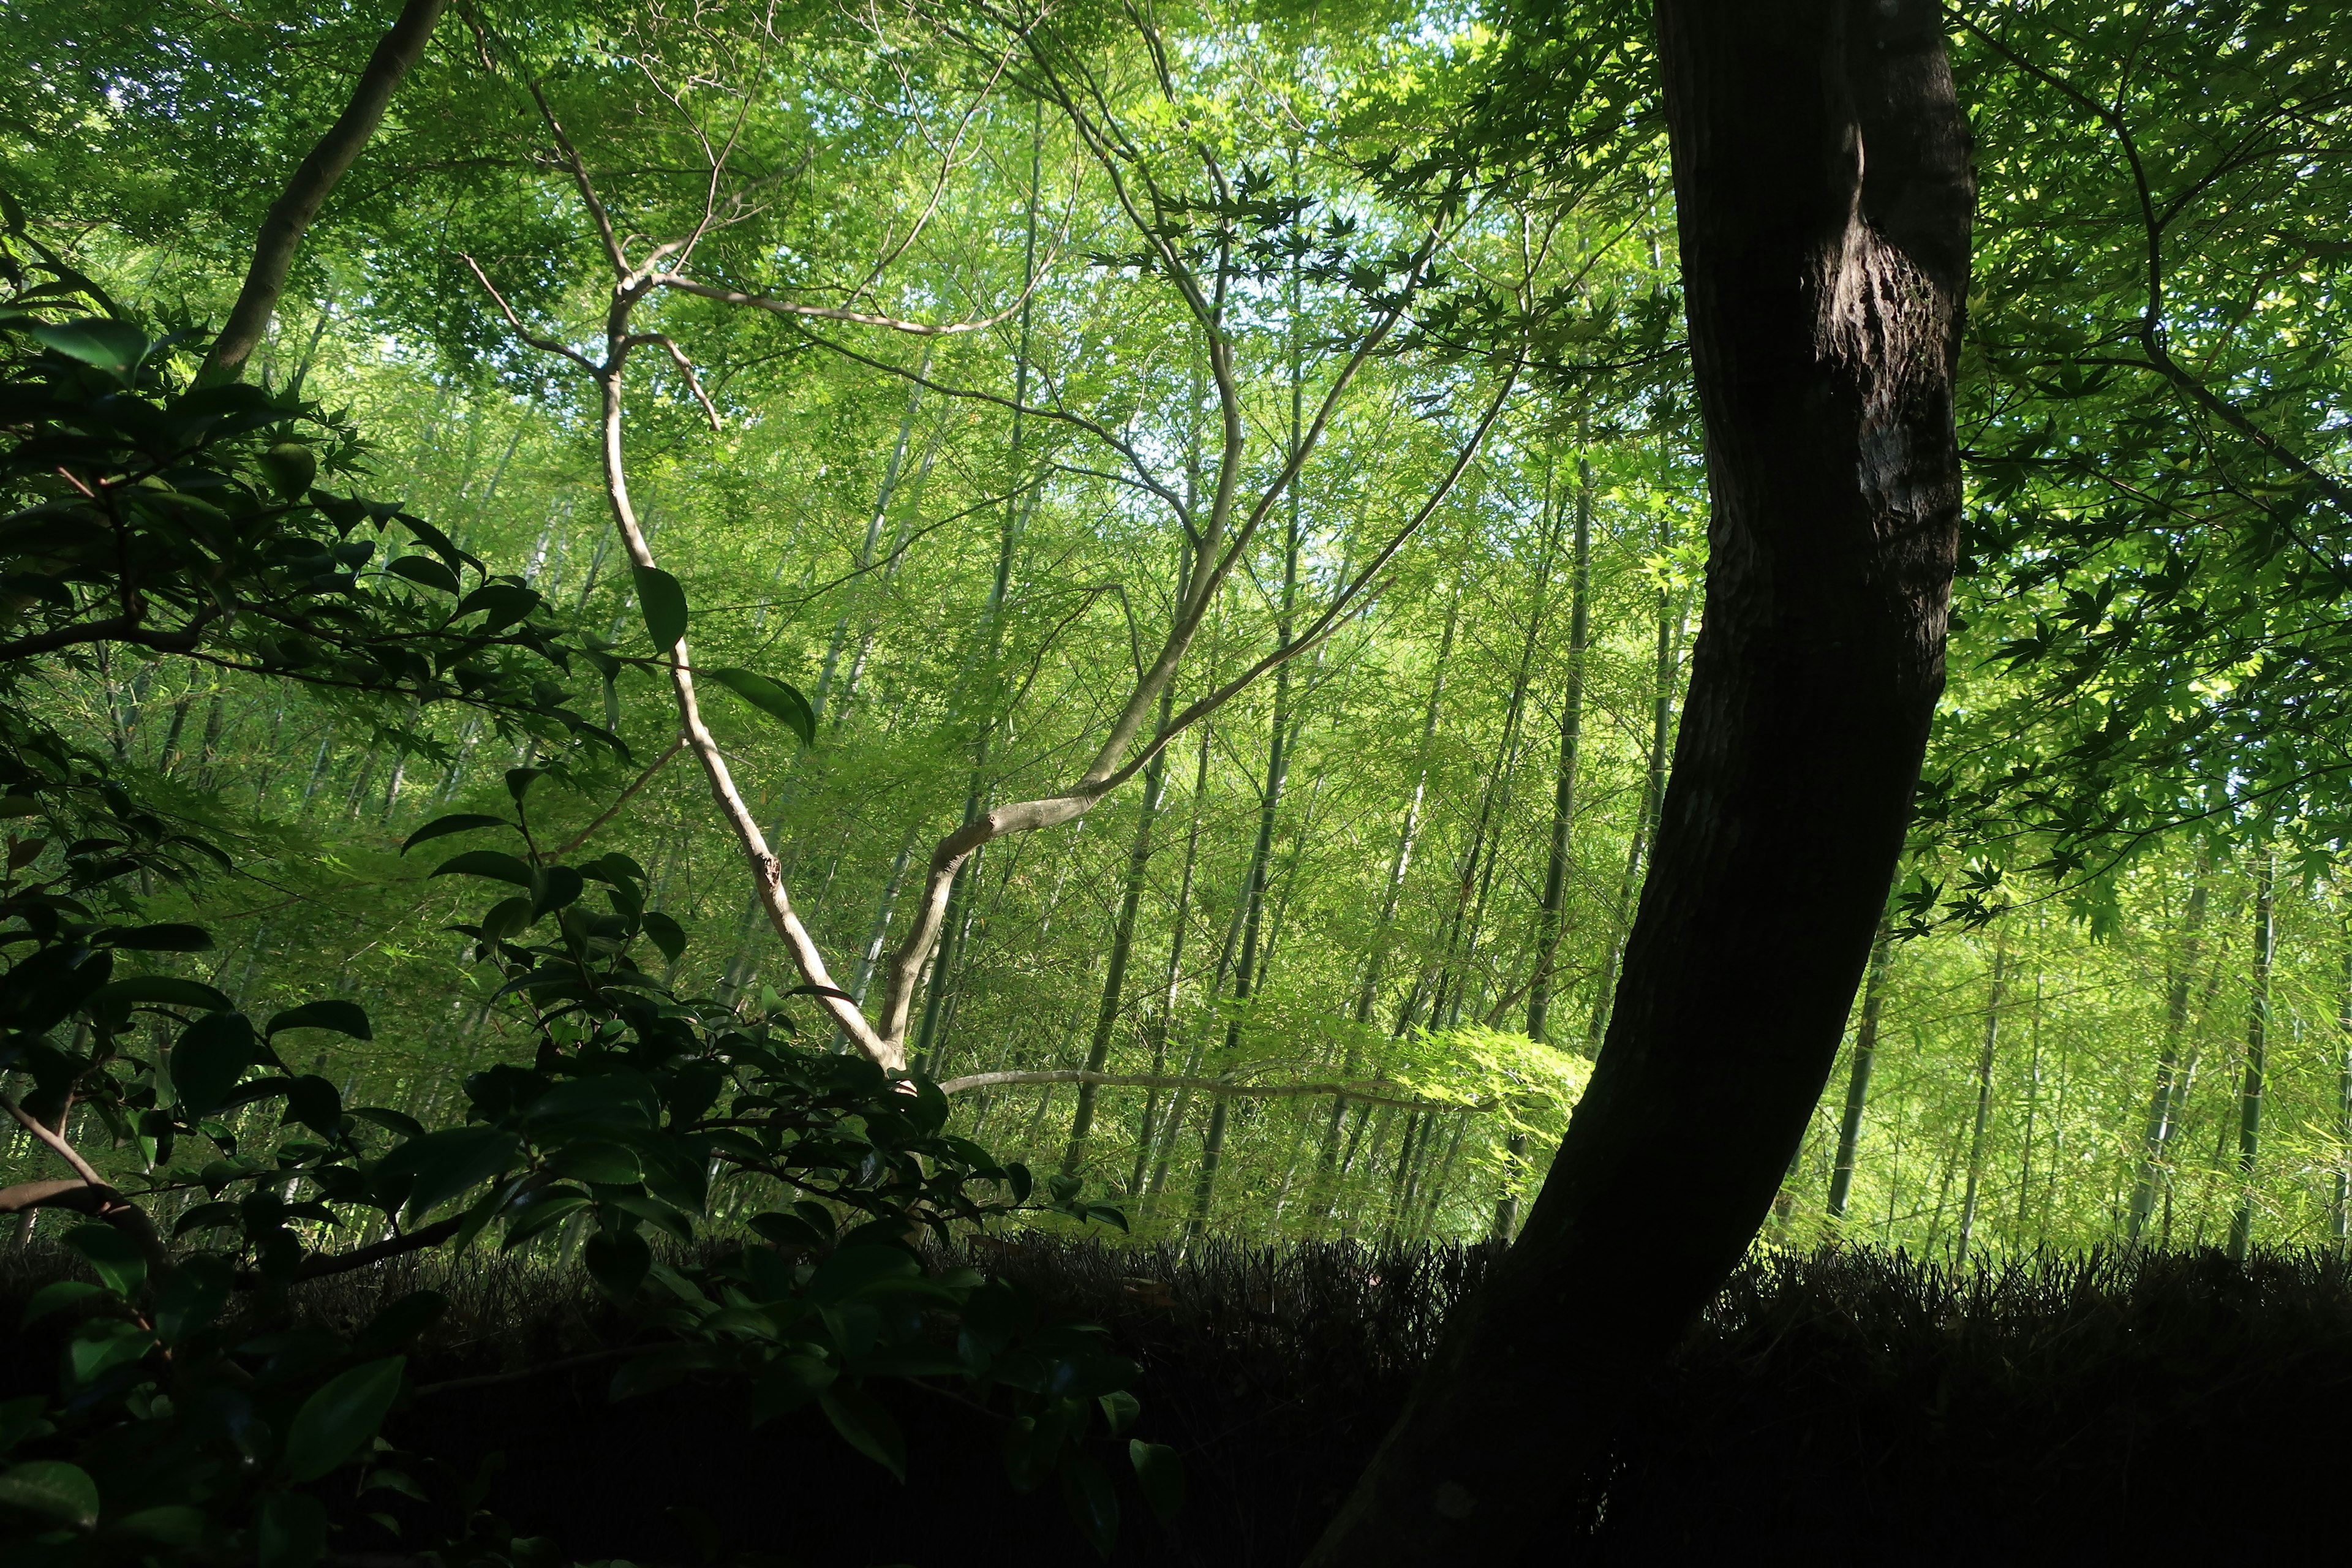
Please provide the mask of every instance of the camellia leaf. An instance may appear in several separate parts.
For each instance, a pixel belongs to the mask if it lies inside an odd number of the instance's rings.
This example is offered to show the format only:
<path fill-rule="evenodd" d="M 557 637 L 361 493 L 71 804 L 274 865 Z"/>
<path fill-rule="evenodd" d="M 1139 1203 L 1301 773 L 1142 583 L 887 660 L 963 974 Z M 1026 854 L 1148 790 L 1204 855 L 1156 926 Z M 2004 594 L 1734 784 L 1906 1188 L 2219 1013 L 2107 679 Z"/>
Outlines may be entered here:
<path fill-rule="evenodd" d="M 1120 1513 L 1118 1501 L 1108 1477 L 1081 1452 L 1073 1447 L 1066 1452 L 1058 1470 L 1066 1504 L 1087 1538 L 1103 1558 L 1109 1559 L 1116 1542 Z"/>
<path fill-rule="evenodd" d="M 520 1142 L 510 1133 L 483 1124 L 438 1131 L 408 1140 L 385 1156 L 378 1167 L 383 1174 L 406 1174 L 414 1177 L 407 1211 L 411 1220 L 418 1219 L 443 1203 L 509 1170 L 520 1156 Z"/>
<path fill-rule="evenodd" d="M 266 1036 L 272 1038 L 284 1030 L 305 1027 L 322 1028 L 335 1031 L 362 1041 L 373 1039 L 373 1031 L 364 1009 L 352 1002 L 332 998 L 314 1001 L 275 1015 L 267 1026 Z"/>
<path fill-rule="evenodd" d="M 1172 1447 L 1134 1439 L 1129 1445 L 1129 1457 L 1147 1500 L 1156 1515 L 1164 1521 L 1172 1520 L 1181 1508 L 1186 1482 L 1181 1455 Z"/>
<path fill-rule="evenodd" d="M 688 605 L 682 587 L 673 575 L 656 567 L 633 567 L 641 612 L 656 652 L 667 655 L 687 634 L 688 616 Z"/>
<path fill-rule="evenodd" d="M 398 1394 L 406 1357 L 395 1355 L 359 1366 L 336 1376 L 315 1392 L 297 1412 L 288 1430 L 284 1467 L 288 1478 L 299 1483 L 324 1477 L 359 1453 L 373 1439 Z"/>
<path fill-rule="evenodd" d="M 782 723 L 800 739 L 804 746 L 815 745 L 815 717 L 807 698 L 795 688 L 744 668 L 729 667 L 696 671 L 704 679 L 721 684 Z"/>
<path fill-rule="evenodd" d="M 217 1110 L 227 1099 L 239 1078 L 255 1060 L 257 1043 L 250 1023 L 240 1012 L 215 1012 L 203 1016 L 183 1032 L 170 1054 L 170 1074 L 179 1103 L 189 1113 L 199 1115 Z"/>
<path fill-rule="evenodd" d="M 32 1296 L 24 1310 L 20 1326 L 27 1326 L 52 1312 L 98 1296 L 109 1294 L 104 1287 L 80 1280 L 58 1280 L 44 1286 Z"/>
<path fill-rule="evenodd" d="M 94 1523 L 100 1510 L 99 1488 L 88 1473 L 71 1463 L 50 1460 L 33 1460 L 0 1472 L 0 1504 L 14 1507 L 71 1525 L 85 1528 Z"/>
<path fill-rule="evenodd" d="M 504 818 L 481 814 L 454 814 L 437 818 L 420 826 L 404 841 L 400 851 L 403 855 L 418 845 L 445 836 L 492 826 L 512 826 Z"/>
<path fill-rule="evenodd" d="M 450 874 L 470 875 L 504 881 L 524 888 L 531 888 L 533 880 L 531 868 L 518 858 L 499 851 L 476 850 L 465 852 L 444 862 L 429 875 L 434 878 Z"/>
<path fill-rule="evenodd" d="M 328 1519 L 323 1502 L 312 1496 L 297 1492 L 272 1493 L 263 1502 L 256 1535 L 257 1568 L 310 1568 L 323 1554 L 328 1531 Z"/>
<path fill-rule="evenodd" d="M 136 1003 L 188 1006 L 226 1013 L 233 1008 L 232 999 L 207 984 L 176 976 L 143 975 L 110 982 L 93 992 L 84 1004 L 91 1012 L 123 1009 Z"/>
<path fill-rule="evenodd" d="M 407 554 L 389 562 L 384 568 L 386 573 L 455 595 L 461 591 L 461 581 L 446 565 L 427 556 Z"/>
<path fill-rule="evenodd" d="M 127 1299 L 137 1291 L 147 1277 L 147 1259 L 137 1245 L 121 1231 L 107 1224 L 84 1224 L 67 1231 L 64 1241 L 87 1259 L 110 1290 Z"/>
<path fill-rule="evenodd" d="M 142 332 L 130 323 L 100 318 L 86 319 L 58 323 L 37 323 L 30 328 L 32 335 L 48 348 L 100 370 L 127 384 L 147 353 L 148 342 Z"/>
<path fill-rule="evenodd" d="M 873 1395 L 859 1388 L 836 1384 L 817 1394 L 818 1403 L 838 1434 L 856 1450 L 884 1466 L 902 1483 L 905 1479 L 905 1443 L 902 1432 L 890 1414 Z"/>

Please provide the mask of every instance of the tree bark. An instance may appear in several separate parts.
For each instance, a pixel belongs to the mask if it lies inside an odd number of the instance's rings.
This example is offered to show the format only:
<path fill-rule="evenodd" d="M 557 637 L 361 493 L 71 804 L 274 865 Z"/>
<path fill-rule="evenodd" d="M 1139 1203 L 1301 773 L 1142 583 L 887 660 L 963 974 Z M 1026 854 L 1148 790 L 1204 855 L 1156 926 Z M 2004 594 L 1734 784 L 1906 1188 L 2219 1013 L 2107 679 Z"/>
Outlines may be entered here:
<path fill-rule="evenodd" d="M 1602 1449 L 1618 1415 L 1746 1251 L 1831 1070 L 1899 851 L 1937 695 L 1959 519 L 1959 466 L 1951 408 L 1973 197 L 1967 129 L 1952 89 L 1937 7 L 1924 0 L 1661 0 L 1657 12 L 1696 382 L 1705 423 L 1713 509 L 1706 612 L 1665 808 L 1604 1048 L 1520 1240 L 1449 1329 L 1401 1421 L 1308 1561 L 1316 1566 L 1496 1564 L 1527 1541 Z"/>
<path fill-rule="evenodd" d="M 200 374 L 205 382 L 237 381 L 273 319 L 296 253 L 324 201 L 373 136 L 395 91 L 422 54 L 445 7 L 446 0 L 407 0 L 398 18 L 376 47 L 341 116 L 314 145 L 268 214 L 257 237 L 255 252 L 236 303 Z"/>

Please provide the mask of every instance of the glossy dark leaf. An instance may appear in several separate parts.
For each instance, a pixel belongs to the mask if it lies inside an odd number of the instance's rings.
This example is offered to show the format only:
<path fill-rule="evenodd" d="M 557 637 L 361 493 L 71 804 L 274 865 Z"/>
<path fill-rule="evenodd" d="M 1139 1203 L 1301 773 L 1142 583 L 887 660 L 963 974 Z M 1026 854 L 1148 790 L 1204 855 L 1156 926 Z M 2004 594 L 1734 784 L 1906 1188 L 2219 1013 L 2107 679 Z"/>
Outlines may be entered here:
<path fill-rule="evenodd" d="M 682 588 L 674 575 L 656 568 L 636 566 L 632 569 L 643 619 L 656 655 L 667 656 L 687 633 L 688 620 L 688 603 Z"/>
<path fill-rule="evenodd" d="M 266 1028 L 267 1037 L 273 1038 L 281 1032 L 296 1028 L 321 1028 L 338 1032 L 360 1040 L 371 1040 L 374 1037 L 365 1011 L 355 1003 L 331 998 L 313 1001 L 273 1016 Z"/>
<path fill-rule="evenodd" d="M 430 875 L 435 878 L 446 875 L 467 875 L 502 881 L 528 889 L 533 885 L 532 869 L 528 864 L 513 856 L 492 850 L 475 850 L 462 853 L 441 864 Z"/>
<path fill-rule="evenodd" d="M 287 1431 L 284 1470 L 289 1479 L 300 1483 L 324 1477 L 357 1455 L 374 1437 L 398 1394 L 406 1357 L 395 1355 L 374 1361 L 339 1374 L 314 1392 L 296 1414 Z"/>
<path fill-rule="evenodd" d="M 815 715 L 806 697 L 793 687 L 744 668 L 725 667 L 696 671 L 703 679 L 722 685 L 781 723 L 808 747 L 815 742 Z"/>
<path fill-rule="evenodd" d="M 513 826 L 506 819 L 483 814 L 462 813 L 449 815 L 429 821 L 410 834 L 400 847 L 402 855 L 419 845 L 445 836 L 494 826 Z"/>
<path fill-rule="evenodd" d="M 171 1051 L 169 1071 L 178 1103 L 191 1114 L 205 1114 L 224 1105 L 238 1079 L 257 1059 L 258 1042 L 249 1022 L 241 1013 L 219 1012 L 203 1016 L 184 1031 Z"/>
<path fill-rule="evenodd" d="M 877 1399 L 861 1388 L 836 1384 L 817 1394 L 818 1402 L 835 1431 L 857 1451 L 885 1467 L 898 1480 L 905 1481 L 905 1440 L 898 1423 Z"/>
<path fill-rule="evenodd" d="M 1185 1474 L 1181 1454 L 1172 1447 L 1134 1439 L 1129 1443 L 1129 1458 L 1149 1503 L 1155 1514 L 1164 1521 L 1172 1521 L 1181 1510 L 1185 1492 Z"/>
<path fill-rule="evenodd" d="M 110 982 L 90 994 L 84 1004 L 91 1012 L 121 1011 L 140 1004 L 182 1006 L 225 1012 L 231 1010 L 233 1004 L 226 994 L 202 983 L 175 976 L 144 975 Z"/>

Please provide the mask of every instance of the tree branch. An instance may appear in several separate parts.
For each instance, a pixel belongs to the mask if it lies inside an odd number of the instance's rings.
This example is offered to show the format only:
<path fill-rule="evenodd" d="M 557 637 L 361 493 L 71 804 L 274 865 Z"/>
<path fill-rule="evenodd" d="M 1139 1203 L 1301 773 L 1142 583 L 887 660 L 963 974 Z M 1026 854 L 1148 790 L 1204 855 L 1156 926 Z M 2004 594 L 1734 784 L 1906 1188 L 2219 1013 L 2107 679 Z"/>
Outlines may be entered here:
<path fill-rule="evenodd" d="M 272 320 L 293 259 L 320 207 L 378 129 L 392 97 L 422 54 L 445 7 L 446 0 L 410 0 L 377 46 L 341 114 L 305 157 L 283 194 L 273 203 L 257 237 L 255 253 L 237 299 L 199 374 L 202 381 L 236 381 Z"/>

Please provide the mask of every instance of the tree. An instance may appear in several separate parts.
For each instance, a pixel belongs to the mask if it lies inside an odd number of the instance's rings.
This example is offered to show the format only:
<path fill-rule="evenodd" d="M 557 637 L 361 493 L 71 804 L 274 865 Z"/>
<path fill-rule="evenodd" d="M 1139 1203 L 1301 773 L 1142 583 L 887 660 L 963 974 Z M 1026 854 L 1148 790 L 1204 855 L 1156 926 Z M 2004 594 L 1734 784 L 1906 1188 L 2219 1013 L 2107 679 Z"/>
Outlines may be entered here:
<path fill-rule="evenodd" d="M 1519 1243 L 1447 1333 L 1400 1422 L 1308 1561 L 1318 1566 L 1494 1563 L 1533 1534 L 1563 1483 L 1597 1452 L 1622 1404 L 1740 1256 L 1769 1205 L 1829 1070 L 1898 852 L 1942 675 L 1948 596 L 1958 548 L 1960 468 L 1951 411 L 1974 198 L 1969 144 L 1933 5 L 1812 0 L 1747 5 L 1664 0 L 1656 14 L 1692 343 L 1714 505 L 1706 609 L 1672 780 L 1606 1045 Z"/>

